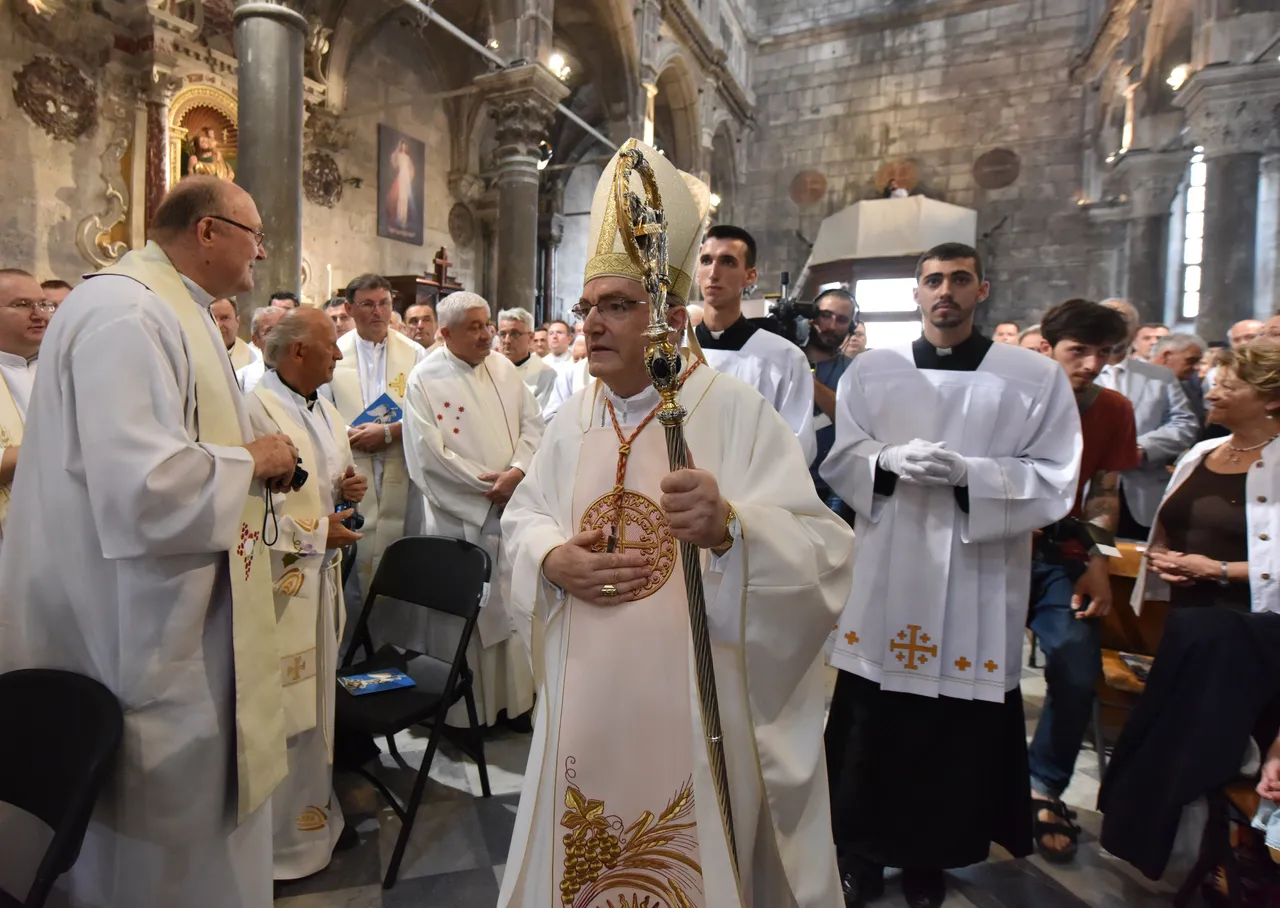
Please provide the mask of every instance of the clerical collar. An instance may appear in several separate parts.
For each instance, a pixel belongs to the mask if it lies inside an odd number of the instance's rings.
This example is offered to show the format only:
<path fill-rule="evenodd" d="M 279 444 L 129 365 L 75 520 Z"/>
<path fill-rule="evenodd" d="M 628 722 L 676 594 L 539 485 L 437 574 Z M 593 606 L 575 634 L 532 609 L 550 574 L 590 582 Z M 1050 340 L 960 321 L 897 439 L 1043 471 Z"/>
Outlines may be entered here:
<path fill-rule="evenodd" d="M 737 351 L 742 349 L 759 327 L 749 321 L 745 317 L 740 315 L 736 321 L 722 332 L 711 332 L 704 321 L 696 327 L 695 333 L 700 345 L 705 349 Z"/>
<path fill-rule="evenodd" d="M 531 353 L 519 362 L 514 364 L 517 368 L 521 368 L 531 359 L 533 354 Z"/>
<path fill-rule="evenodd" d="M 357 343 L 371 350 L 375 351 L 385 347 L 389 338 L 389 332 L 382 342 L 375 342 L 367 340 L 357 334 Z"/>
<path fill-rule="evenodd" d="M 215 298 L 187 276 L 179 272 L 179 276 L 190 293 L 194 301 L 207 310 Z"/>
<path fill-rule="evenodd" d="M 312 409 L 318 398 L 318 392 L 314 391 L 309 395 L 304 395 L 285 380 L 277 371 L 275 374 L 281 385 L 291 392 L 304 402 L 308 410 Z"/>
<path fill-rule="evenodd" d="M 660 398 L 657 389 L 650 385 L 640 392 L 628 398 L 624 398 L 612 391 L 608 386 L 601 382 L 604 395 L 612 403 L 620 425 L 625 426 L 635 425 L 659 404 Z M 601 409 L 604 425 L 608 425 L 607 411 L 602 405 Z"/>
<path fill-rule="evenodd" d="M 976 371 L 993 344 L 992 340 L 981 335 L 975 331 L 965 340 L 951 348 L 936 348 L 923 335 L 912 343 L 913 355 L 917 368 L 953 371 Z"/>
<path fill-rule="evenodd" d="M 13 368 L 25 369 L 29 368 L 37 362 L 38 354 L 29 358 L 23 357 L 19 355 L 6 352 L 0 350 L 0 366 L 7 366 Z"/>

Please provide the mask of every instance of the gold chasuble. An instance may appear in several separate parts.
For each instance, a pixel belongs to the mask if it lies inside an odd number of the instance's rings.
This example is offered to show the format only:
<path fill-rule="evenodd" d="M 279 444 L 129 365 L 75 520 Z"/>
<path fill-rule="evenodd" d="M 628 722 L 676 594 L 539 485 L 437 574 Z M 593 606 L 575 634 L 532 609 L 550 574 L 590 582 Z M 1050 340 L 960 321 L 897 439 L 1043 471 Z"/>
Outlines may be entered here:
<path fill-rule="evenodd" d="M 0 377 L 0 448 L 8 448 L 22 445 L 24 424 L 6 382 Z M 3 527 L 8 513 L 11 498 L 12 488 L 11 483 L 0 486 L 0 527 Z"/>
<path fill-rule="evenodd" d="M 368 590 L 381 555 L 390 544 L 404 535 L 407 504 L 411 488 L 402 441 L 375 455 L 352 450 L 357 472 L 370 478 L 370 485 L 360 509 L 366 521 L 366 534 L 358 547 L 355 567 L 363 590 Z M 379 395 L 375 395 L 365 403 L 360 378 L 362 367 L 356 331 L 350 331 L 337 342 L 344 357 L 336 365 L 331 385 L 338 410 L 348 427 Z M 417 362 L 417 345 L 394 330 L 388 330 L 384 363 L 386 393 L 404 413 L 407 379 Z M 375 464 L 381 461 L 381 483 L 376 481 Z"/>
<path fill-rule="evenodd" d="M 269 556 L 261 536 L 266 511 L 260 483 L 253 483 L 243 508 L 239 544 L 229 552 L 234 662 L 237 776 L 237 812 L 240 823 L 262 805 L 287 773 L 286 746 Z M 197 441 L 232 448 L 248 443 L 235 402 L 240 392 L 234 383 L 225 349 L 215 343 L 209 313 L 193 300 L 187 286 L 159 246 L 149 241 L 144 249 L 128 253 L 118 264 L 98 273 L 125 276 L 144 285 L 171 308 L 181 325 L 195 378 Z"/>

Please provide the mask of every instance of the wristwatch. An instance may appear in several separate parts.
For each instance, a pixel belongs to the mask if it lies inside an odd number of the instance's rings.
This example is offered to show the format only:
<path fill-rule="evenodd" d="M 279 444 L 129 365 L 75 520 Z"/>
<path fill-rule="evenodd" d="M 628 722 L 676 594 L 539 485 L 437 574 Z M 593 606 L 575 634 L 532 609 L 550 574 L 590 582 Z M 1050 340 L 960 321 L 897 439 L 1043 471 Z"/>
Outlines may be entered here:
<path fill-rule="evenodd" d="M 1229 586 L 1230 582 L 1228 571 L 1228 562 L 1224 561 L 1220 562 L 1221 568 L 1221 573 L 1217 581 L 1220 586 L 1225 587 Z"/>
<path fill-rule="evenodd" d="M 391 429 L 389 422 L 384 425 L 384 439 L 386 444 L 390 445 L 393 441 Z"/>
<path fill-rule="evenodd" d="M 721 543 L 711 550 L 721 556 L 722 556 L 730 550 L 735 540 L 739 526 L 738 518 L 731 504 L 726 501 L 727 509 L 727 513 L 725 525 L 725 536 Z"/>

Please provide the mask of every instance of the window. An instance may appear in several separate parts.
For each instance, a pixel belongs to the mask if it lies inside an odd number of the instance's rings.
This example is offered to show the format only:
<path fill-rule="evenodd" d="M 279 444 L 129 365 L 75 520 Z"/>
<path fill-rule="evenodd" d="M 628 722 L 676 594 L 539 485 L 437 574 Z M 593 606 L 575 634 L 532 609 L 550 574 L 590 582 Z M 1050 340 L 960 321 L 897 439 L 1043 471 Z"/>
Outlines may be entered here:
<path fill-rule="evenodd" d="M 1198 146 L 1189 165 L 1183 252 L 1183 290 L 1180 316 L 1185 320 L 1194 320 L 1199 313 L 1203 258 L 1204 220 L 1206 194 L 1207 166 L 1204 160 L 1203 148 Z"/>
<path fill-rule="evenodd" d="M 857 279 L 853 289 L 866 329 L 868 348 L 886 347 L 910 342 L 920 337 L 923 329 L 913 293 L 916 283 L 915 278 Z"/>

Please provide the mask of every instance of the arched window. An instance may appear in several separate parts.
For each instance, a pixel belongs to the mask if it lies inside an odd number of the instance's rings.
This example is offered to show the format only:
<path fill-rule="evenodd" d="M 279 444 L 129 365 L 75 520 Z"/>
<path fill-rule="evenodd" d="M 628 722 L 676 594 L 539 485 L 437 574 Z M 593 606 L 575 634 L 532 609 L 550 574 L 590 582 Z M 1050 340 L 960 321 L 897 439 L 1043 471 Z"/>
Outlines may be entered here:
<path fill-rule="evenodd" d="M 1203 147 L 1197 146 L 1189 165 L 1186 195 L 1186 208 L 1183 251 L 1182 255 L 1183 273 L 1183 289 L 1180 311 L 1181 320 L 1193 321 L 1199 313 L 1202 272 L 1207 165 L 1204 160 Z"/>

